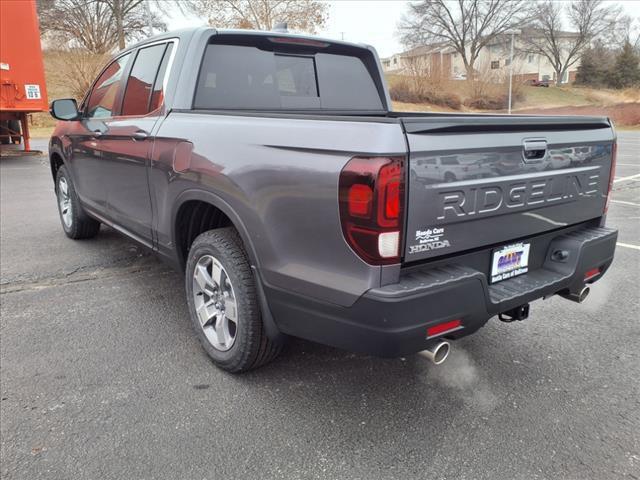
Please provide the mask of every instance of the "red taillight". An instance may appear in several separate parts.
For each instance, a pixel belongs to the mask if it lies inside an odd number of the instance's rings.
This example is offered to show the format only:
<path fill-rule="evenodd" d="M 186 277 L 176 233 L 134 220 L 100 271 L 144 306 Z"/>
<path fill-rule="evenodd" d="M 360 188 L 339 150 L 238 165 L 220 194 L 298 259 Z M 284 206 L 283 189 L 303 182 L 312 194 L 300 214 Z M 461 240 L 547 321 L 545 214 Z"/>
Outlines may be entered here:
<path fill-rule="evenodd" d="M 341 221 L 344 235 L 348 243 L 360 257 L 369 263 L 378 265 L 400 262 L 400 252 L 404 197 L 404 159 L 384 157 L 353 157 L 341 171 L 339 183 L 339 200 Z"/>
<path fill-rule="evenodd" d="M 604 212 L 606 214 L 608 210 L 611 199 L 616 167 L 617 155 L 617 140 L 612 145 L 611 164 L 609 180 L 607 195 Z"/>
<path fill-rule="evenodd" d="M 598 268 L 594 268 L 587 271 L 584 275 L 584 280 L 585 282 L 599 275 L 601 271 L 599 267 Z"/>
<path fill-rule="evenodd" d="M 393 161 L 381 167 L 378 173 L 377 183 L 378 209 L 378 217 L 377 221 L 379 226 L 396 228 L 398 225 L 398 221 L 400 210 L 400 196 L 401 186 L 403 182 L 402 173 L 402 165 L 401 161 Z"/>
<path fill-rule="evenodd" d="M 373 192 L 370 186 L 361 184 L 355 184 L 350 187 L 349 191 L 348 200 L 349 214 L 353 216 L 365 217 L 369 217 L 371 213 L 373 200 Z"/>
<path fill-rule="evenodd" d="M 438 324 L 427 328 L 427 338 L 435 336 L 458 329 L 462 326 L 462 321 L 458 319 Z"/>

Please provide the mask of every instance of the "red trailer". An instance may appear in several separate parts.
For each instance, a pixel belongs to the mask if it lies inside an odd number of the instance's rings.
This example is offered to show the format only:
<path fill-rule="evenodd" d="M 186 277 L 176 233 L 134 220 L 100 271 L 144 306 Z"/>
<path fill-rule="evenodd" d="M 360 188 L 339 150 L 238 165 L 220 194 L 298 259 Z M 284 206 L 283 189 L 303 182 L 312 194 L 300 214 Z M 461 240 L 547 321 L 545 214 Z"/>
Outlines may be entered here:
<path fill-rule="evenodd" d="M 35 0 L 0 0 L 0 142 L 5 143 L 19 143 L 23 141 L 25 151 L 30 151 L 28 121 L 28 114 L 48 111 L 48 105 L 39 29 Z"/>

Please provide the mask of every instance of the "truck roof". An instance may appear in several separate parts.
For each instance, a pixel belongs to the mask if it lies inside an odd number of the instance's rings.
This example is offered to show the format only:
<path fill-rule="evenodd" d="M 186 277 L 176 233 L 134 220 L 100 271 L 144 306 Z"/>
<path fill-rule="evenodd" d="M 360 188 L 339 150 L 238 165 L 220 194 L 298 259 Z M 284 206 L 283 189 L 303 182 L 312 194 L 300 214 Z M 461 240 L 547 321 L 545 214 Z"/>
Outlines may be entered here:
<path fill-rule="evenodd" d="M 289 38 L 306 39 L 330 43 L 336 45 L 342 45 L 357 48 L 363 48 L 371 50 L 376 50 L 371 46 L 366 44 L 349 42 L 312 35 L 291 33 L 287 33 L 276 31 L 249 30 L 243 29 L 219 29 L 212 27 L 202 26 L 179 29 L 153 36 L 131 45 L 123 50 L 122 52 L 136 48 L 142 45 L 155 42 L 161 40 L 175 38 L 189 38 L 196 35 L 219 35 L 258 36 L 282 37 Z"/>

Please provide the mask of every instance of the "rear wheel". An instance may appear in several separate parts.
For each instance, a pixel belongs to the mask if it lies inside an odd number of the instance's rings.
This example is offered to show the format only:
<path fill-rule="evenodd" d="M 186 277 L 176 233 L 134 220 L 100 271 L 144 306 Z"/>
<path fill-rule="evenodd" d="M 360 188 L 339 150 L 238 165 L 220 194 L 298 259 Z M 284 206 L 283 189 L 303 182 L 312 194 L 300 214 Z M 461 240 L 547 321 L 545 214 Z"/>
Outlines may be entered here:
<path fill-rule="evenodd" d="M 223 228 L 206 232 L 198 236 L 193 243 L 189 252 L 186 271 L 186 288 L 191 320 L 197 335 L 204 349 L 218 367 L 228 371 L 238 373 L 256 368 L 267 363 L 276 357 L 281 350 L 281 346 L 271 341 L 266 335 L 262 321 L 253 274 L 240 239 L 234 228 Z"/>
<path fill-rule="evenodd" d="M 63 164 L 58 170 L 56 177 L 56 192 L 58 208 L 61 222 L 64 232 L 69 238 L 76 239 L 85 239 L 95 237 L 99 231 L 100 226 L 100 222 L 88 217 L 81 206 L 71 179 L 65 166 Z"/>

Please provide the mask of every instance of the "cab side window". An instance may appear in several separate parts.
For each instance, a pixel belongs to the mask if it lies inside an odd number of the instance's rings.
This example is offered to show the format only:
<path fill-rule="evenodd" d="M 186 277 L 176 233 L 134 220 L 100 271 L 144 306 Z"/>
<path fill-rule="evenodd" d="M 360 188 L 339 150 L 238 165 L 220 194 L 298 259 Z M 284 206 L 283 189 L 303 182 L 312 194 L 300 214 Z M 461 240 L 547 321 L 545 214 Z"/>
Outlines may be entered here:
<path fill-rule="evenodd" d="M 139 50 L 127 81 L 122 110 L 122 116 L 135 116 L 144 115 L 159 108 L 164 97 L 163 86 L 167 65 L 173 44 L 162 44 L 144 48 Z"/>
<path fill-rule="evenodd" d="M 154 86 L 150 103 L 149 111 L 151 112 L 156 110 L 163 104 L 164 98 L 164 86 L 166 78 L 168 74 L 167 70 L 169 61 L 174 45 L 173 43 L 169 43 L 163 57 L 157 77 Z"/>
<path fill-rule="evenodd" d="M 115 107 L 123 74 L 130 56 L 129 53 L 120 57 L 108 66 L 103 72 L 95 84 L 87 103 L 86 116 L 92 118 L 103 118 L 113 116 L 113 112 Z"/>

